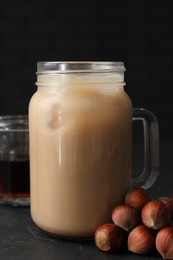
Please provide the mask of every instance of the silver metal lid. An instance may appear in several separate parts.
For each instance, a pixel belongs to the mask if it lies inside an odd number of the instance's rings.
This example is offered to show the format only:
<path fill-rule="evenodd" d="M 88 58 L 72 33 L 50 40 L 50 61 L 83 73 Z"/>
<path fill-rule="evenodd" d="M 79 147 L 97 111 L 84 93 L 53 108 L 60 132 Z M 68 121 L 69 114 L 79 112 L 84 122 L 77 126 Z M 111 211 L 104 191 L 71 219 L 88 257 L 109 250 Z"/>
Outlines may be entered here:
<path fill-rule="evenodd" d="M 44 62 L 38 62 L 37 65 L 37 73 L 35 74 L 57 74 L 76 73 L 104 73 L 117 72 L 121 72 L 121 73 L 125 71 L 124 63 L 122 62 L 115 62 L 95 61 L 62 61 L 58 62 L 56 61 L 48 62 L 42 61 Z"/>

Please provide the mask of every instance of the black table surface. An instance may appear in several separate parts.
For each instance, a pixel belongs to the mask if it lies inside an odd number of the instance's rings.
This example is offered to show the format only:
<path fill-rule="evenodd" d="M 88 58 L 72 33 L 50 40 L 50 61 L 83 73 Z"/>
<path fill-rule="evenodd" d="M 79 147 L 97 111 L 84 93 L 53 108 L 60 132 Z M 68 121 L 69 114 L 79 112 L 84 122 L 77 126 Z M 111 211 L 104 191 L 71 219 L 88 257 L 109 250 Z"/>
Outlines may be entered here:
<path fill-rule="evenodd" d="M 33 222 L 30 215 L 30 208 L 18 208 L 2 205 L 0 207 L 0 259 L 5 260 L 12 260 L 10 259 L 19 260 L 52 260 L 56 259 L 69 260 L 73 260 L 77 259 L 84 260 L 108 260 L 115 259 L 126 260 L 131 259 L 135 260 L 146 259 L 162 259 L 159 253 L 155 252 L 151 254 L 142 256 L 131 253 L 125 250 L 120 252 L 112 253 L 112 254 L 103 252 L 96 248 L 93 241 L 69 241 L 53 237 L 40 230 Z M 148 190 L 148 192 L 152 198 L 156 198 L 159 196 L 169 196 L 173 191 L 173 175 L 172 166 L 173 162 L 172 158 L 173 150 L 173 145 L 170 144 L 161 146 L 161 156 L 160 173 L 158 179 L 153 187 Z"/>

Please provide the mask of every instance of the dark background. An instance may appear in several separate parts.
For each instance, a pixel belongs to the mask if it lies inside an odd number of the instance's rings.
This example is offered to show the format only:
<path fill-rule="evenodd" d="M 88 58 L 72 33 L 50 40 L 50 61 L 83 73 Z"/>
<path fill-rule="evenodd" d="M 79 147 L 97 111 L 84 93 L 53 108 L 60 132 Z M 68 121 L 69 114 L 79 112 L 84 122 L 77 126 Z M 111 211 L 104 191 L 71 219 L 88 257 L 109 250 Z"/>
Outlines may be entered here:
<path fill-rule="evenodd" d="M 172 80 L 173 70 L 173 9 L 171 0 L 50 0 L 0 0 L 0 115 L 9 114 L 19 114 L 28 112 L 28 104 L 32 95 L 36 90 L 35 82 L 36 62 L 41 60 L 49 61 L 74 60 L 123 61 L 127 70 L 125 77 L 127 84 L 125 88 L 132 100 L 134 107 L 144 107 L 153 111 L 158 118 L 160 129 L 160 148 L 161 153 L 160 174 L 158 180 L 158 184 L 151 188 L 152 194 L 167 195 L 172 192 L 173 174 L 172 168 L 173 162 L 173 96 L 172 92 L 173 86 Z M 136 162 L 141 165 L 142 161 L 135 158 Z"/>
<path fill-rule="evenodd" d="M 172 134 L 173 130 L 172 80 L 173 68 L 173 12 L 172 1 L 166 0 L 90 0 L 44 0 L 40 1 L 26 0 L 0 0 L 0 114 L 14 114 L 27 113 L 29 99 L 36 90 L 35 83 L 36 62 L 43 60 L 49 61 L 56 60 L 90 60 L 123 61 L 127 69 L 126 76 L 126 91 L 130 96 L 135 107 L 144 107 L 153 111 L 159 120 L 160 130 L 160 138 L 161 142 L 173 142 Z"/>

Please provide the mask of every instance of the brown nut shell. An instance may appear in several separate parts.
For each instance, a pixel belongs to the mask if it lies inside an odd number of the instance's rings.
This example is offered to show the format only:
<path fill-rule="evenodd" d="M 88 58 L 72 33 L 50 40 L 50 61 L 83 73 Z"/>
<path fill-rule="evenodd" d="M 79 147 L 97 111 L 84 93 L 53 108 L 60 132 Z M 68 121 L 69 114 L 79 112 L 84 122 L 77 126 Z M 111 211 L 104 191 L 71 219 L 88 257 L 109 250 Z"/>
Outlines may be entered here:
<path fill-rule="evenodd" d="M 139 187 L 135 187 L 131 189 L 130 189 L 127 193 L 125 197 L 125 204 L 126 204 L 135 208 L 139 210 L 141 210 L 144 205 L 151 200 L 147 193 L 143 188 Z"/>
<path fill-rule="evenodd" d="M 97 228 L 96 232 L 95 233 L 95 243 L 96 245 L 100 250 L 108 252 L 112 252 L 120 248 L 123 243 L 123 233 L 121 229 L 115 225 L 111 223 L 106 223 Z"/>
<path fill-rule="evenodd" d="M 157 234 L 156 239 L 156 247 L 159 253 L 162 255 L 163 259 L 173 259 L 173 228 L 171 227 L 164 227 L 164 228 L 160 230 Z"/>
<path fill-rule="evenodd" d="M 162 201 L 169 210 L 171 215 L 171 219 L 173 219 L 173 198 L 171 197 L 159 197 L 159 200 Z"/>
<path fill-rule="evenodd" d="M 165 207 L 164 203 L 159 200 L 153 200 L 149 202 L 142 208 L 141 215 L 143 224 L 147 227 L 155 230 L 159 230 L 165 226 L 169 225 L 170 223 L 171 217 L 170 212 L 166 206 Z"/>
<path fill-rule="evenodd" d="M 141 225 L 136 227 L 129 233 L 128 240 L 128 250 L 137 254 L 146 254 L 152 251 L 155 247 L 155 238 L 153 234 L 152 234 L 150 230 L 143 225 Z"/>
<path fill-rule="evenodd" d="M 114 223 L 114 224 L 118 226 L 124 230 L 129 232 L 130 231 L 139 224 L 141 220 L 140 215 L 138 210 L 130 206 L 122 204 L 123 205 L 119 205 L 114 208 L 112 214 L 112 219 Z"/>

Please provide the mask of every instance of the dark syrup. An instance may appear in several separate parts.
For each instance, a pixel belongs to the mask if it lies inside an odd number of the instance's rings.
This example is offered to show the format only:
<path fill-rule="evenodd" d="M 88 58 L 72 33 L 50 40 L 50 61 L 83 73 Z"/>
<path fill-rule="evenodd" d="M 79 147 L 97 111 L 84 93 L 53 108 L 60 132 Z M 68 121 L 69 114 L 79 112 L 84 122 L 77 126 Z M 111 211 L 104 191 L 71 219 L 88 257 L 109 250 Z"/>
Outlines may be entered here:
<path fill-rule="evenodd" d="M 5 196 L 13 198 L 20 197 L 29 197 L 30 193 L 30 189 L 29 170 L 29 162 L 27 161 L 0 161 L 0 198 L 4 197 Z"/>

